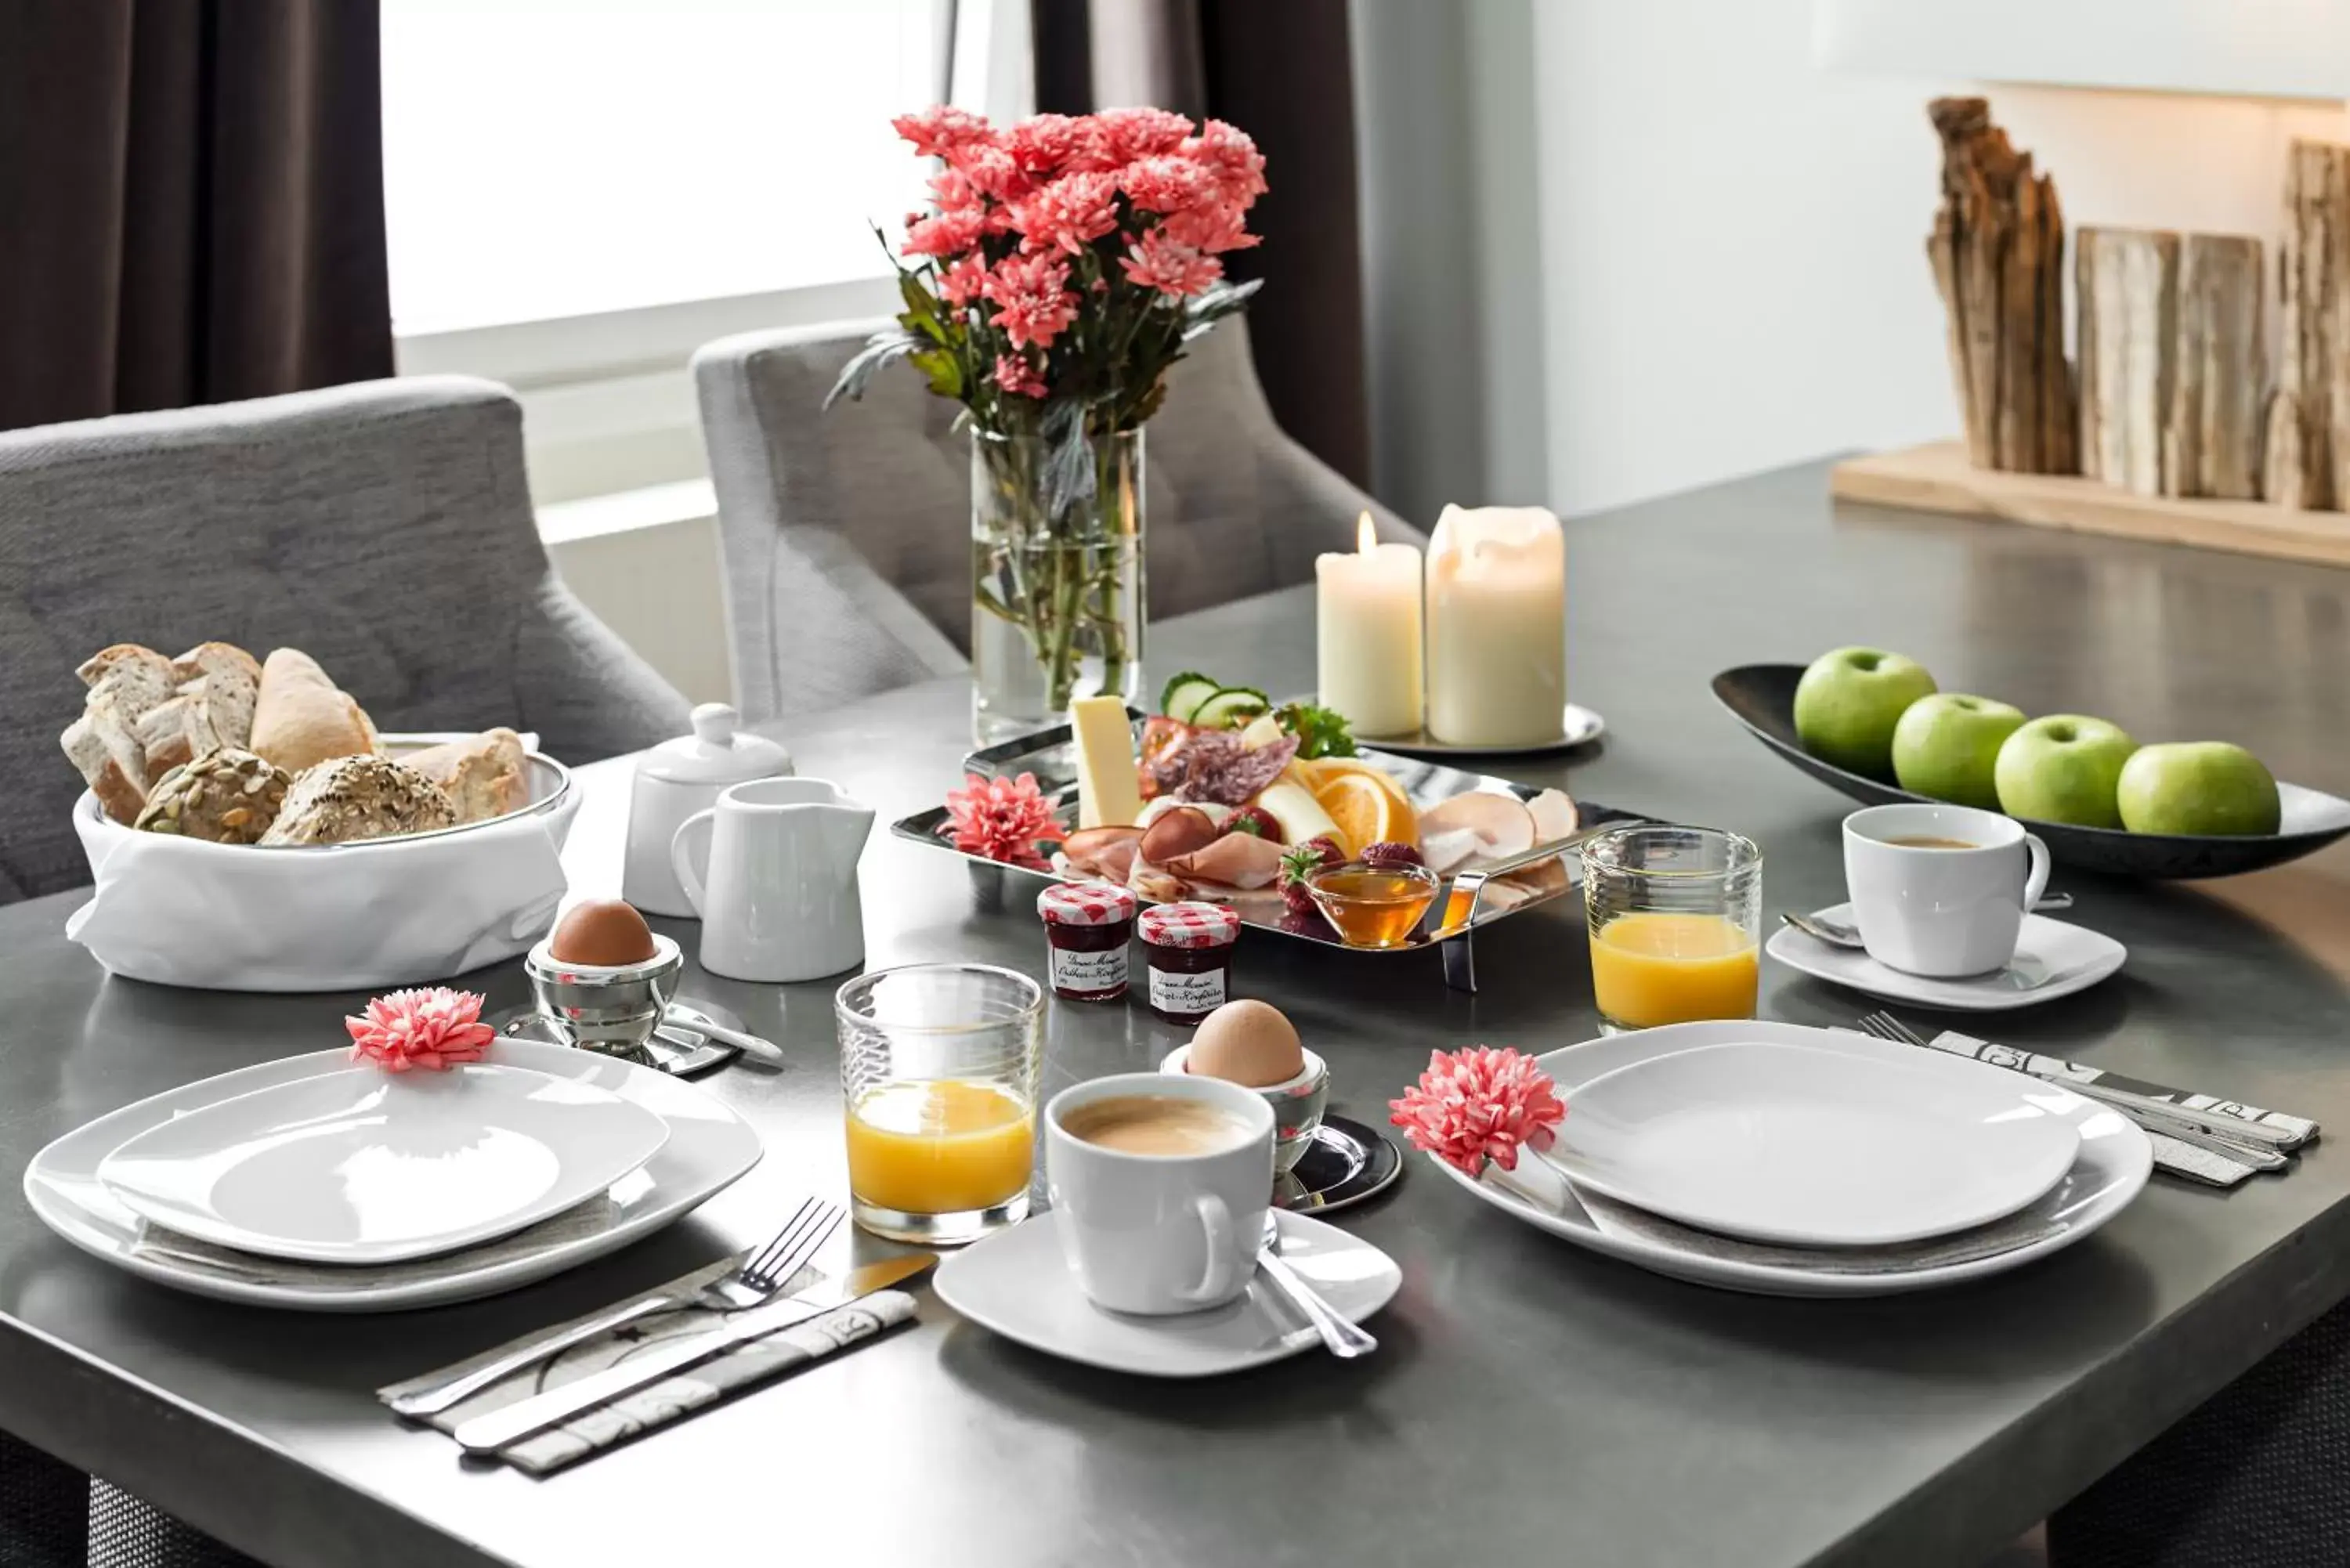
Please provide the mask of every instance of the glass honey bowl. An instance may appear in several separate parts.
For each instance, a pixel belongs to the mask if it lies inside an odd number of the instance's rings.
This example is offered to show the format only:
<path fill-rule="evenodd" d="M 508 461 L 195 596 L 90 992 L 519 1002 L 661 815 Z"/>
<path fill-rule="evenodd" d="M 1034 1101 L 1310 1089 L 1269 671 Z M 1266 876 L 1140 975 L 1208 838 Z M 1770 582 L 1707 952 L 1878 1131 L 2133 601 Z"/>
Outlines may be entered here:
<path fill-rule="evenodd" d="M 1422 866 L 1402 865 L 1373 867 L 1357 861 L 1314 871 L 1306 877 L 1306 889 L 1346 945 L 1389 950 L 1409 944 L 1440 890 L 1440 878 Z"/>

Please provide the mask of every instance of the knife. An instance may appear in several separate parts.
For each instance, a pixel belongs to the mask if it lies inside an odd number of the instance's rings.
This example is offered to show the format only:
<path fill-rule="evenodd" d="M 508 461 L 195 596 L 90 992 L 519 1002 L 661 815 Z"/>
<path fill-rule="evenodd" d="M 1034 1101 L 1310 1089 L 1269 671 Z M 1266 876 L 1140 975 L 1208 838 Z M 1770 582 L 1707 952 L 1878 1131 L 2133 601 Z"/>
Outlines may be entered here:
<path fill-rule="evenodd" d="M 769 1306 L 746 1310 L 724 1326 L 682 1336 L 603 1370 L 460 1424 L 452 1435 L 469 1454 L 492 1454 L 515 1441 L 660 1381 L 673 1373 L 714 1357 L 735 1347 L 801 1324 L 928 1271 L 937 1261 L 933 1254 L 920 1253 L 865 1264 L 837 1281 L 825 1282 Z"/>

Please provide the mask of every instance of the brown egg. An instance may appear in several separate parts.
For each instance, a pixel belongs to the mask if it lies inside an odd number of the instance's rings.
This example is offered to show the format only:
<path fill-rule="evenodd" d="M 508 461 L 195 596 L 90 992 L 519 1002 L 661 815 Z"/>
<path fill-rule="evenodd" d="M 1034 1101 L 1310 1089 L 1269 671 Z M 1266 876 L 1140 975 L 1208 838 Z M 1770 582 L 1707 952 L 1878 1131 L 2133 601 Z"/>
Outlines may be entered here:
<path fill-rule="evenodd" d="M 649 961 L 657 955 L 652 935 L 642 916 L 630 905 L 618 898 L 584 901 L 561 917 L 550 938 L 549 956 L 559 962 L 603 968 Z"/>
<path fill-rule="evenodd" d="M 1191 1072 L 1256 1087 L 1282 1083 L 1296 1075 L 1304 1067 L 1303 1047 L 1296 1029 L 1278 1009 L 1260 1001 L 1246 999 L 1228 1002 L 1207 1015 L 1198 1026 L 1186 1063 Z"/>

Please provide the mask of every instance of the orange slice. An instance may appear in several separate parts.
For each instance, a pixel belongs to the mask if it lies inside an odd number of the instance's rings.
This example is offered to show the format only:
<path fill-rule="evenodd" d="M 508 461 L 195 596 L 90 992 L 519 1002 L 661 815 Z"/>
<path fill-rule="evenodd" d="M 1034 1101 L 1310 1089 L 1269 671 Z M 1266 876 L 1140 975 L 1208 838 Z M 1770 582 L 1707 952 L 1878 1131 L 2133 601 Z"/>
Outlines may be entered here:
<path fill-rule="evenodd" d="M 1368 846 L 1384 840 L 1416 845 L 1416 816 L 1407 802 L 1369 774 L 1377 770 L 1336 772 L 1318 780 L 1314 797 L 1341 832 L 1349 855 L 1358 855 Z"/>
<path fill-rule="evenodd" d="M 1369 780 L 1386 792 L 1400 809 L 1408 813 L 1411 812 L 1411 803 L 1399 782 L 1384 770 L 1354 758 L 1334 757 L 1297 763 L 1295 766 L 1305 773 L 1310 791 L 1317 793 L 1339 777 L 1355 776 Z"/>

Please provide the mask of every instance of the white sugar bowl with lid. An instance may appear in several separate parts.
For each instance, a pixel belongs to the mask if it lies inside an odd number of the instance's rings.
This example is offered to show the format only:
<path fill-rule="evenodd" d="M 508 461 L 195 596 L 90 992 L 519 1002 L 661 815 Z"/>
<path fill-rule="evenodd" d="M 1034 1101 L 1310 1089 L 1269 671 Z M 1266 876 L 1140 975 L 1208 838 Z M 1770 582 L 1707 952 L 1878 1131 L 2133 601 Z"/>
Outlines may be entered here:
<path fill-rule="evenodd" d="M 714 807 L 721 791 L 736 784 L 795 774 L 790 753 L 777 742 L 741 731 L 738 710 L 724 703 L 703 703 L 691 710 L 692 734 L 664 742 L 641 754 L 633 778 L 622 897 L 644 913 L 691 918 L 695 913 L 672 867 L 671 845 L 679 828 L 690 817 Z"/>

